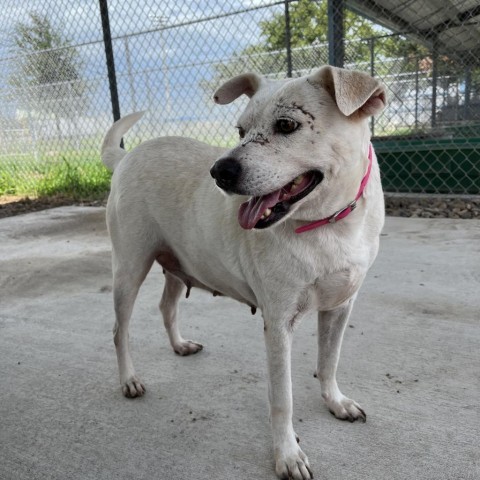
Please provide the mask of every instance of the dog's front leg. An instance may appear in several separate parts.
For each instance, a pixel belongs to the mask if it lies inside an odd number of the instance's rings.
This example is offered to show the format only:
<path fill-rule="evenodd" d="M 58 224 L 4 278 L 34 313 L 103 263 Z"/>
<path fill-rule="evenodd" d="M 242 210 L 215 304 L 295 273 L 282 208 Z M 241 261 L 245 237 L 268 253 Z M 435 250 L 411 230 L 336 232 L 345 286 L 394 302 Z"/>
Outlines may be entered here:
<path fill-rule="evenodd" d="M 269 382 L 270 417 L 272 426 L 274 453 L 276 465 L 276 474 L 282 479 L 306 480 L 313 478 L 307 458 L 298 445 L 292 422 L 292 393 L 291 370 L 291 353 L 292 333 L 290 325 L 291 319 L 279 317 L 273 318 L 268 315 L 264 315 L 265 327 L 264 331 L 267 355 Z"/>
<path fill-rule="evenodd" d="M 362 408 L 355 401 L 350 399 L 342 394 L 337 384 L 336 378 L 336 374 L 343 337 L 353 305 L 355 296 L 346 303 L 337 309 L 318 313 L 318 358 L 316 376 L 319 380 L 321 385 L 322 395 L 329 410 L 336 417 L 343 420 L 348 420 L 352 422 L 356 420 L 366 421 L 366 415 Z"/>

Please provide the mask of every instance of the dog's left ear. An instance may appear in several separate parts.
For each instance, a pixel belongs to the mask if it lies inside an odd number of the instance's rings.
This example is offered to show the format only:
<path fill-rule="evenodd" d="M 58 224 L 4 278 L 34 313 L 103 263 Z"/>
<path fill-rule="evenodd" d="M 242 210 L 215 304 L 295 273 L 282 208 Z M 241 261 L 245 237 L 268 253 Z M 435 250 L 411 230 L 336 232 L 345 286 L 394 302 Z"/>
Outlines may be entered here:
<path fill-rule="evenodd" d="M 306 78 L 311 84 L 321 86 L 332 96 L 341 112 L 348 117 L 356 113 L 361 117 L 371 116 L 380 113 L 386 105 L 386 91 L 384 86 L 381 82 L 367 74 L 359 71 L 347 70 L 330 66 L 324 66 Z"/>
<path fill-rule="evenodd" d="M 232 78 L 219 87 L 216 91 L 213 98 L 217 104 L 227 104 L 244 94 L 251 98 L 260 88 L 263 84 L 267 83 L 266 79 L 255 73 L 245 73 Z"/>

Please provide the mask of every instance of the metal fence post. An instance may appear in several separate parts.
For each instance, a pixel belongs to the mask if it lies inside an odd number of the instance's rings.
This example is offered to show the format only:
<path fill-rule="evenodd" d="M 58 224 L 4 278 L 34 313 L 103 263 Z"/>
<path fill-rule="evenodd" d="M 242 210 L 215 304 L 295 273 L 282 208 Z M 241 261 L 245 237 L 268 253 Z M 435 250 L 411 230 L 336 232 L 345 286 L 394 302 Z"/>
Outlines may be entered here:
<path fill-rule="evenodd" d="M 414 126 L 415 132 L 417 132 L 419 127 L 419 61 L 418 56 L 415 60 L 415 97 L 414 122 Z"/>
<path fill-rule="evenodd" d="M 373 77 L 375 73 L 375 39 L 370 37 L 369 41 L 370 63 L 370 75 Z M 376 117 L 372 116 L 370 122 L 371 133 L 372 137 L 375 135 L 375 118 Z"/>
<path fill-rule="evenodd" d="M 338 67 L 343 67 L 344 61 L 344 0 L 328 0 L 328 38 L 329 60 L 330 65 Z"/>
<path fill-rule="evenodd" d="M 289 0 L 285 0 L 285 38 L 287 62 L 287 77 L 290 78 L 292 77 L 292 65 L 291 44 L 291 40 L 290 19 L 289 4 Z"/>
<path fill-rule="evenodd" d="M 117 85 L 114 61 L 114 57 L 110 27 L 109 19 L 108 6 L 107 0 L 99 0 L 100 11 L 102 23 L 103 36 L 107 67 L 111 100 L 113 117 L 114 121 L 120 120 L 120 107 L 119 103 Z"/>
<path fill-rule="evenodd" d="M 132 111 L 135 112 L 138 110 L 136 97 L 136 93 L 132 65 L 130 51 L 129 41 L 129 37 L 125 37 L 124 42 L 126 61 L 128 76 L 128 80 L 132 103 Z"/>
<path fill-rule="evenodd" d="M 463 120 L 471 120 L 470 109 L 471 92 L 472 74 L 472 66 L 468 65 L 465 70 L 465 81 L 464 104 L 464 113 Z"/>
<path fill-rule="evenodd" d="M 438 76 L 438 41 L 435 37 L 433 44 L 432 61 L 432 94 L 431 117 L 431 127 L 435 128 L 437 124 L 437 98 Z"/>

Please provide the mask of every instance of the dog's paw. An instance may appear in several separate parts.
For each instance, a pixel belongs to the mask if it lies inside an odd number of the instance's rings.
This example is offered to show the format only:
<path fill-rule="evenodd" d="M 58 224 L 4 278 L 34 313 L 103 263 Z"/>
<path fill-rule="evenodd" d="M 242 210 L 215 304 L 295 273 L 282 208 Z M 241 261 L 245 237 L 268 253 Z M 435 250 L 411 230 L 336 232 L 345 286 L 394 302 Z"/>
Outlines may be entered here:
<path fill-rule="evenodd" d="M 122 391 L 124 396 L 128 398 L 134 398 L 143 396 L 146 391 L 144 384 L 135 376 L 131 376 L 127 381 L 122 383 Z"/>
<path fill-rule="evenodd" d="M 174 352 L 181 356 L 185 356 L 197 353 L 203 349 L 203 345 L 189 340 L 184 340 L 173 345 Z"/>
<path fill-rule="evenodd" d="M 336 418 L 353 422 L 358 420 L 363 423 L 367 422 L 366 421 L 366 412 L 362 409 L 358 403 L 342 395 L 341 397 L 335 398 L 324 398 L 327 406 L 329 410 Z"/>
<path fill-rule="evenodd" d="M 276 473 L 279 478 L 283 480 L 309 480 L 314 478 L 307 457 L 296 443 L 292 450 L 280 453 L 276 459 Z"/>

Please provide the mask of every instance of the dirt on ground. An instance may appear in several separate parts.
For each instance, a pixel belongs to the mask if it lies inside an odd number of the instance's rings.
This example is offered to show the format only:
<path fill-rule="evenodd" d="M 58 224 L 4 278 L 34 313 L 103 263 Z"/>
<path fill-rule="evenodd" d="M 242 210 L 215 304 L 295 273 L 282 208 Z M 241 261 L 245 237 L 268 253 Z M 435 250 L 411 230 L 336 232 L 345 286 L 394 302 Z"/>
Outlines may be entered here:
<path fill-rule="evenodd" d="M 38 211 L 62 206 L 71 205 L 94 206 L 100 206 L 106 204 L 106 198 L 98 200 L 83 200 L 73 199 L 70 197 L 58 196 L 35 198 L 16 196 L 0 196 L 0 218 Z"/>
<path fill-rule="evenodd" d="M 393 194 L 385 193 L 386 214 L 390 216 L 421 218 L 443 218 L 466 219 L 480 219 L 480 196 L 429 195 L 425 194 Z"/>
<path fill-rule="evenodd" d="M 475 218 L 480 219 L 480 196 L 455 196 L 437 195 L 391 194 L 387 193 L 385 197 L 387 215 L 405 217 L 434 218 L 457 218 L 470 219 Z M 0 218 L 22 214 L 66 205 L 101 206 L 106 204 L 107 195 L 101 199 L 72 199 L 71 197 L 59 196 L 36 198 L 9 196 L 0 197 Z"/>

